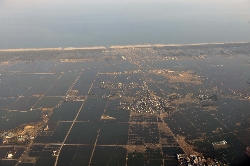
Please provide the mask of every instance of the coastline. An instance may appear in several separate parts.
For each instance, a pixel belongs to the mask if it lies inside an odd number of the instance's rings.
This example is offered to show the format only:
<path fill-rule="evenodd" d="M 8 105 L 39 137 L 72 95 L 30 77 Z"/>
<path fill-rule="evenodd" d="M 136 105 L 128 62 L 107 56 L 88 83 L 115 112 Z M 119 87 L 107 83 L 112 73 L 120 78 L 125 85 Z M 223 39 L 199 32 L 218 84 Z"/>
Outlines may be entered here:
<path fill-rule="evenodd" d="M 18 52 L 33 51 L 61 51 L 66 50 L 64 51 L 73 50 L 99 50 L 106 49 L 106 47 L 99 46 L 97 47 L 68 47 L 62 48 L 64 47 L 52 48 L 24 48 L 8 49 L 0 49 L 0 52 Z"/>
<path fill-rule="evenodd" d="M 134 45 L 118 45 L 110 46 L 109 49 L 116 49 L 133 48 L 143 48 L 160 47 L 175 47 L 192 46 L 199 46 L 214 45 L 218 45 L 235 44 L 245 44 L 249 43 L 250 45 L 250 42 L 226 42 L 222 43 L 202 43 L 186 44 L 150 44 Z"/>
<path fill-rule="evenodd" d="M 159 47 L 157 48 L 164 47 L 174 47 L 193 46 L 200 46 L 213 45 L 217 45 L 236 44 L 250 44 L 250 42 L 225 42 L 223 43 L 203 43 L 185 44 L 145 44 L 127 45 L 114 45 L 107 47 L 101 46 L 83 47 L 67 47 L 49 48 L 23 48 L 5 49 L 0 49 L 0 52 L 16 52 L 35 51 L 65 51 L 82 50 L 101 50 L 114 49 L 118 49 L 137 48 L 144 48 Z"/>

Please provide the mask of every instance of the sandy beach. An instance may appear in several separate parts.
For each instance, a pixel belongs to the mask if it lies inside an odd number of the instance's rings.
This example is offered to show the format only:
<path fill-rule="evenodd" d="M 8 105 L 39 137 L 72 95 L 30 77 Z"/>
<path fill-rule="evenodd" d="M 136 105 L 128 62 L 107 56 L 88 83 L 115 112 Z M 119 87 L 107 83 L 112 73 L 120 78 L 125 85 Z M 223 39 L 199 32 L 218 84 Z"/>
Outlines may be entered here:
<path fill-rule="evenodd" d="M 9 49 L 0 49 L 0 52 L 18 52 L 33 51 L 60 51 L 67 50 L 65 51 L 72 50 L 95 50 L 106 49 L 106 47 L 98 46 L 94 46 L 96 47 L 71 47 L 61 48 L 63 47 L 55 48 L 25 48 Z"/>
<path fill-rule="evenodd" d="M 191 46 L 195 46 L 210 45 L 214 45 L 233 44 L 245 44 L 250 42 L 226 42 L 224 43 L 205 43 L 187 44 L 152 44 L 126 45 L 115 45 L 108 47 L 110 49 L 117 49 L 136 48 L 143 48 L 160 47 L 170 47 Z M 0 52 L 16 52 L 35 51 L 63 51 L 82 50 L 105 50 L 107 49 L 106 47 L 102 46 L 94 46 L 92 47 L 68 47 L 62 48 L 64 47 L 52 48 L 25 48 L 7 49 L 0 49 Z"/>

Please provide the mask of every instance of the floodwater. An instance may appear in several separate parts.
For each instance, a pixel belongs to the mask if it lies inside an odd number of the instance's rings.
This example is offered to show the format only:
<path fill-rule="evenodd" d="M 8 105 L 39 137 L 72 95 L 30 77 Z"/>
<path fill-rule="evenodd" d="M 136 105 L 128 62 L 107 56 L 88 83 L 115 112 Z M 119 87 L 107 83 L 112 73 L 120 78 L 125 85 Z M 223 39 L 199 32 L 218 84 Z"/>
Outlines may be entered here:
<path fill-rule="evenodd" d="M 141 87 L 129 87 L 131 83 L 141 85 L 144 80 L 151 78 L 154 82 L 148 82 L 148 88 L 156 95 L 163 98 L 174 93 L 182 95 L 191 93 L 195 96 L 201 94 L 218 95 L 218 99 L 211 102 L 202 101 L 198 103 L 183 103 L 179 105 L 178 111 L 163 119 L 174 134 L 184 136 L 187 142 L 191 143 L 198 152 L 202 152 L 205 157 L 216 158 L 226 163 L 239 164 L 243 161 L 250 161 L 245 153 L 245 149 L 249 144 L 248 136 L 250 123 L 249 100 L 229 97 L 233 94 L 232 89 L 237 93 L 250 90 L 245 80 L 248 76 L 246 62 L 235 60 L 235 57 L 223 57 L 215 56 L 194 60 L 175 60 L 156 62 L 144 62 L 151 66 L 151 70 L 163 68 L 176 71 L 193 70 L 204 78 L 203 84 L 173 83 L 161 76 L 147 73 L 108 75 L 106 78 L 98 72 L 117 72 L 132 71 L 135 67 L 125 61 L 115 60 L 111 63 L 121 64 L 121 70 L 117 71 L 117 66 L 103 61 L 89 65 L 84 62 L 79 62 L 75 65 L 71 62 L 57 62 L 45 61 L 30 63 L 17 62 L 5 67 L 0 71 L 1 85 L 1 93 L 0 130 L 8 130 L 23 124 L 40 121 L 47 112 L 40 111 L 44 108 L 54 108 L 48 123 L 49 131 L 40 131 L 31 148 L 30 157 L 39 157 L 35 165 L 42 165 L 46 163 L 53 165 L 56 157 L 51 156 L 52 151 L 59 148 L 59 144 L 64 143 L 58 161 L 58 165 L 99 165 L 139 165 L 143 164 L 156 165 L 176 165 L 175 153 L 184 153 L 181 147 L 176 141 L 173 135 L 162 133 L 159 128 L 158 124 L 163 122 L 157 116 L 132 115 L 130 110 L 123 109 L 120 105 L 120 98 L 110 99 L 103 97 L 103 93 L 107 96 L 119 93 L 132 97 Z M 86 96 L 85 101 L 74 101 L 66 102 L 62 100 L 69 89 L 79 91 L 79 95 Z M 121 90 L 109 88 L 100 89 L 101 82 L 106 82 L 116 85 L 121 82 L 130 88 Z M 229 146 L 224 149 L 213 149 L 212 142 L 226 140 Z M 126 148 L 128 144 L 134 146 L 146 146 L 145 152 L 136 151 L 128 152 Z M 145 145 L 155 145 L 160 143 L 160 138 L 167 139 L 166 144 L 162 144 L 161 148 L 150 148 Z M 100 120 L 101 116 L 105 114 L 117 119 Z M 27 70 L 27 64 L 35 69 L 33 74 L 28 74 L 32 71 Z M 217 110 L 209 110 L 207 105 L 215 105 Z M 46 71 L 40 66 L 46 66 L 51 68 Z M 175 99 L 169 104 L 174 105 Z M 142 72 L 147 70 L 142 66 Z M 50 143 L 49 147 L 44 145 Z"/>

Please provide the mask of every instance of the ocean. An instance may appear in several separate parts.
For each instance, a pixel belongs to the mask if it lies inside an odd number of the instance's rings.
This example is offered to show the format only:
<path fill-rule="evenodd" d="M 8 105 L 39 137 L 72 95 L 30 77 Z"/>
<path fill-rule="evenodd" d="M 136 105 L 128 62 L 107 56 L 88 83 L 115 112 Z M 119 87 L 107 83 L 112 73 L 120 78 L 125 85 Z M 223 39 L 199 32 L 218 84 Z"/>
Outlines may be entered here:
<path fill-rule="evenodd" d="M 87 0 L 83 1 L 77 0 L 69 1 L 63 0 L 47 1 L 35 1 L 25 0 L 21 2 L 12 0 L 8 1 L 0 1 L 0 48 L 32 48 L 55 47 L 74 47 L 97 46 L 123 45 L 130 44 L 143 44 L 147 43 L 152 44 L 181 44 L 202 43 L 225 42 L 246 42 L 250 41 L 250 2 L 242 0 L 236 1 L 230 0 L 217 2 L 213 0 L 209 1 L 179 0 L 174 1 L 170 0 L 156 0 L 152 1 L 148 0 L 137 0 L 133 1 L 129 0 L 107 0 L 103 1 L 99 0 Z"/>

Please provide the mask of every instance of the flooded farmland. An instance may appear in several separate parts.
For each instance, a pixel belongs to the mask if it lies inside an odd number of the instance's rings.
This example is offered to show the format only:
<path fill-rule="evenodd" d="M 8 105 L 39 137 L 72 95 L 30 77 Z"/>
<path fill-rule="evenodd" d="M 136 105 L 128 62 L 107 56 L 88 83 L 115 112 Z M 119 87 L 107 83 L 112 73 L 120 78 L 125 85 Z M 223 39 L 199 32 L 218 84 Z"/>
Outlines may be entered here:
<path fill-rule="evenodd" d="M 33 56 L 32 51 L 22 52 L 0 52 L 0 59 L 9 56 L 10 61 L 1 61 L 0 66 L 0 159 L 0 165 L 34 166 L 51 165 L 166 165 L 180 165 L 180 159 L 177 154 L 196 156 L 199 163 L 219 163 L 229 165 L 241 165 L 250 162 L 249 152 L 248 154 L 250 126 L 250 44 L 246 43 L 174 46 L 127 47 L 111 48 L 92 50 L 81 50 L 37 51 Z"/>

